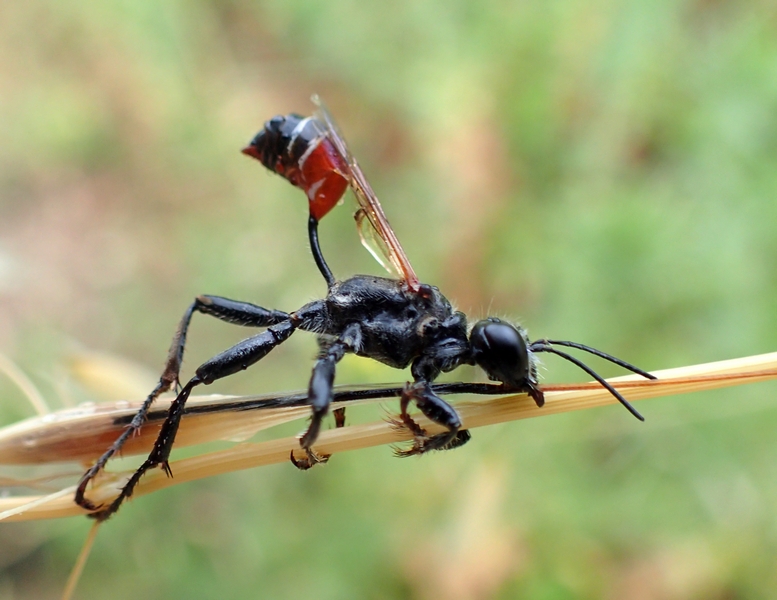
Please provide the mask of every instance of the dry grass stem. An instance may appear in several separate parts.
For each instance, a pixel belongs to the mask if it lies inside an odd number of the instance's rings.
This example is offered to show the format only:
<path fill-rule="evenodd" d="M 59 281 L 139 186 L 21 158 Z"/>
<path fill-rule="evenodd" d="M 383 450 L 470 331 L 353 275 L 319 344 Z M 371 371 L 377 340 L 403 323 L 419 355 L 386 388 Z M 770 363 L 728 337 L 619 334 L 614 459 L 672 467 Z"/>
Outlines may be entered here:
<path fill-rule="evenodd" d="M 75 564 L 72 569 L 60 600 L 71 600 L 74 594 L 82 573 L 92 549 L 98 531 L 101 524 L 100 522 L 95 521 L 92 526 L 82 547 Z"/>
<path fill-rule="evenodd" d="M 637 376 L 615 378 L 609 380 L 629 401 L 701 391 L 777 379 L 777 352 L 756 356 L 654 372 L 659 380 L 647 381 Z M 542 386 L 546 393 L 546 405 L 540 409 L 526 395 L 518 395 L 458 402 L 454 404 L 468 429 L 509 421 L 615 404 L 617 400 L 597 383 L 579 386 Z M 296 436 L 258 443 L 240 443 L 228 449 L 176 461 L 170 464 L 175 478 L 168 478 L 158 469 L 146 475 L 135 490 L 136 497 L 174 485 L 219 474 L 271 464 L 287 462 L 291 451 L 300 449 Z M 323 431 L 316 446 L 317 453 L 334 454 L 368 447 L 405 441 L 412 438 L 407 431 L 398 431 L 386 421 Z M 71 495 L 60 492 L 49 496 L 5 498 L 0 501 L 0 517 L 10 521 L 54 518 L 84 514 L 73 502 Z M 131 472 L 103 474 L 89 493 L 89 498 L 96 502 L 108 502 L 115 496 Z M 268 409 L 262 417 L 262 427 L 309 415 L 307 407 L 290 409 Z M 420 416 L 417 421 L 431 432 L 441 429 Z"/>

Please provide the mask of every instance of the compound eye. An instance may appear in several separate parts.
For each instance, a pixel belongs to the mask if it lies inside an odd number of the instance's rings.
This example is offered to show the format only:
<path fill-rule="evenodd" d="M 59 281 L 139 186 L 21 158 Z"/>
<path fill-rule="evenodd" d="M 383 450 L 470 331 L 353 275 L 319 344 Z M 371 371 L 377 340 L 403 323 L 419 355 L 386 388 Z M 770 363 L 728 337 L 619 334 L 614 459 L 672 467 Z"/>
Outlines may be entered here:
<path fill-rule="evenodd" d="M 474 361 L 485 370 L 490 379 L 502 382 L 511 386 L 520 386 L 526 383 L 529 372 L 529 354 L 525 338 L 515 327 L 496 318 L 491 318 L 478 322 L 473 328 L 470 335 L 471 350 Z"/>

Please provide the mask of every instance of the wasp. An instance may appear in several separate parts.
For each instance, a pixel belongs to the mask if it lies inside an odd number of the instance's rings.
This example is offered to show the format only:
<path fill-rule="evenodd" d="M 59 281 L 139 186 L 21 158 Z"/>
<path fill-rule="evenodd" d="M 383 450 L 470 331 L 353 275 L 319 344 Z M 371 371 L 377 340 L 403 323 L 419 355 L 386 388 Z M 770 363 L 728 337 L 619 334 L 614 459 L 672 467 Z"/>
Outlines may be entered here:
<path fill-rule="evenodd" d="M 329 458 L 315 453 L 314 446 L 333 399 L 336 365 L 347 353 L 367 357 L 401 370 L 409 367 L 413 380 L 401 388 L 398 424 L 413 433 L 413 445 L 396 453 L 402 457 L 458 447 L 471 439 L 456 410 L 436 392 L 433 383 L 440 375 L 463 365 L 478 365 L 495 384 L 488 393 L 526 393 L 541 407 L 545 398 L 538 384 L 537 354 L 549 352 L 575 364 L 607 389 L 634 417 L 644 420 L 634 407 L 592 368 L 558 347 L 574 348 L 603 358 L 650 380 L 656 377 L 622 360 L 586 345 L 570 341 L 541 339 L 532 342 L 523 327 L 491 316 L 470 326 L 465 314 L 455 309 L 437 287 L 419 281 L 376 196 L 325 106 L 314 96 L 317 109 L 311 117 L 294 114 L 272 117 L 242 151 L 305 192 L 309 202 L 308 235 L 313 258 L 327 285 L 327 295 L 290 312 L 265 308 L 254 304 L 211 295 L 198 296 L 186 310 L 175 333 L 161 378 L 124 431 L 80 480 L 75 496 L 75 503 L 91 511 L 94 517 L 103 521 L 115 513 L 146 471 L 159 466 L 172 477 L 168 461 L 184 409 L 192 390 L 249 368 L 300 329 L 317 335 L 320 351 L 312 371 L 305 401 L 311 408 L 310 424 L 299 439 L 304 458 L 290 457 L 297 468 L 306 469 Z M 323 256 L 318 235 L 319 221 L 335 207 L 349 188 L 359 204 L 355 216 L 363 242 L 393 276 L 358 275 L 337 281 Z M 170 407 L 151 452 L 109 506 L 96 506 L 85 496 L 88 484 L 143 424 L 155 399 L 173 388 L 179 392 Z M 202 313 L 232 324 L 265 329 L 231 347 L 199 366 L 191 379 L 181 386 L 179 378 L 188 329 L 194 313 Z M 413 419 L 409 411 L 411 404 L 445 431 L 431 435 Z M 335 412 L 337 427 L 345 424 L 342 409 Z"/>

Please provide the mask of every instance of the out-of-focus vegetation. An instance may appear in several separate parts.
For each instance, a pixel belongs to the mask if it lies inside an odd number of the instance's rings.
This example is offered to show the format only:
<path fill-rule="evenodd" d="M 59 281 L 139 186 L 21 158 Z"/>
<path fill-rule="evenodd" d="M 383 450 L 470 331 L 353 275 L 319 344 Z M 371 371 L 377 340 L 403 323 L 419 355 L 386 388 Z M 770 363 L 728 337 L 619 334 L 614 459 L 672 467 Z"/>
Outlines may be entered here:
<path fill-rule="evenodd" d="M 320 92 L 338 119 L 422 279 L 439 286 L 459 307 L 475 317 L 493 314 L 519 319 L 535 337 L 571 339 L 600 347 L 650 370 L 771 351 L 777 346 L 777 9 L 769 2 L 286 2 L 3 2 L 0 22 L 0 349 L 28 371 L 53 403 L 88 399 L 86 393 L 61 382 L 69 356 L 85 350 L 111 353 L 147 366 L 152 382 L 180 315 L 195 294 L 214 293 L 291 311 L 326 290 L 306 247 L 306 201 L 301 193 L 238 153 L 267 118 L 279 113 L 310 111 L 309 94 Z M 326 466 L 302 474 L 287 464 L 183 486 L 131 502 L 102 529 L 80 587 L 80 598 L 160 598 L 770 598 L 777 587 L 777 391 L 773 384 L 643 403 L 644 425 L 616 407 L 479 429 L 468 447 L 415 460 L 395 460 L 386 447 L 336 457 Z M 56 598 L 89 525 L 85 518 L 59 523 L 0 525 L 0 597 Z M 314 338 L 301 332 L 246 374 L 216 384 L 217 392 L 248 393 L 304 388 L 316 349 Z M 349 210 L 343 207 L 322 223 L 323 248 L 338 276 L 380 271 L 359 243 Z M 195 317 L 186 371 L 247 333 Z M 403 380 L 407 375 L 353 357 L 344 359 L 337 382 Z M 29 410 L 15 388 L 0 380 L 0 411 L 8 423 Z M 547 357 L 545 381 L 581 381 L 581 372 Z M 381 412 L 365 409 L 350 418 L 375 420 Z M 463 368 L 454 378 L 479 376 Z"/>

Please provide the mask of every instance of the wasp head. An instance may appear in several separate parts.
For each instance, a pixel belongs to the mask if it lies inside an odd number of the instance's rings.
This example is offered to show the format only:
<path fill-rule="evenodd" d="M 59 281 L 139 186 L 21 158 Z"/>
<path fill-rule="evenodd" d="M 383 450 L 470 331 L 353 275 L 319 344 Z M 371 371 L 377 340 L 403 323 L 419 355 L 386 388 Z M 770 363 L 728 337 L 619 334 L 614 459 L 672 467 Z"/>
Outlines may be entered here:
<path fill-rule="evenodd" d="M 529 348 L 529 342 L 524 330 L 492 317 L 476 323 L 469 334 L 472 360 L 483 369 L 491 380 L 499 381 L 510 387 L 519 388 L 533 387 L 536 382 L 536 369 L 533 355 Z"/>

